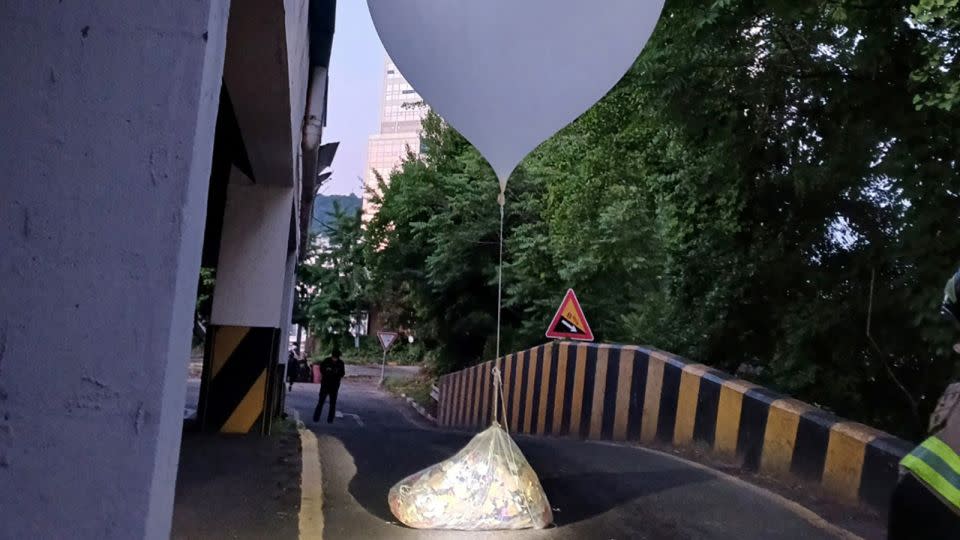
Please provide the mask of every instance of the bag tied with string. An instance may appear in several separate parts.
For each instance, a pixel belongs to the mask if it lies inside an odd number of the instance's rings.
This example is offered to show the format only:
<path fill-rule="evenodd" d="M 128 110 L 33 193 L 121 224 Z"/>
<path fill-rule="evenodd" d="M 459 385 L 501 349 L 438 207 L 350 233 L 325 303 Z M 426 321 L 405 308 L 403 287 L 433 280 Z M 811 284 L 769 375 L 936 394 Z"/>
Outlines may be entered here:
<path fill-rule="evenodd" d="M 419 529 L 488 530 L 543 529 L 553 522 L 552 511 L 538 477 L 506 430 L 495 420 L 490 427 L 476 436 L 453 457 L 427 468 L 401 481 L 390 490 L 388 498 L 392 513 L 405 525 Z M 494 376 L 497 381 L 498 370 L 494 369 Z"/>

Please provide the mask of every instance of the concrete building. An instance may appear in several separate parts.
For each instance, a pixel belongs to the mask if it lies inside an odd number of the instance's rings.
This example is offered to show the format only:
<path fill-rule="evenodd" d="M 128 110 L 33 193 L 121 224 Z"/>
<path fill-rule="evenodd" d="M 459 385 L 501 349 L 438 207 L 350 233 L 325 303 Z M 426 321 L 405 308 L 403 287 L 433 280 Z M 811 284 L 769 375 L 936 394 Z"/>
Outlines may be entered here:
<path fill-rule="evenodd" d="M 419 154 L 421 139 L 421 122 L 426 115 L 427 109 L 419 95 L 405 79 L 391 60 L 386 58 L 384 70 L 384 88 L 380 106 L 380 122 L 379 133 L 370 137 L 367 150 L 367 163 L 364 181 L 363 217 L 366 221 L 377 211 L 368 194 L 369 190 L 377 191 L 377 173 L 386 181 L 390 174 L 406 157 L 408 149 L 415 155 Z"/>
<path fill-rule="evenodd" d="M 282 402 L 282 367 L 300 236 L 300 203 L 324 165 L 321 148 L 336 0 L 198 0 L 174 3 L 122 0 L 74 3 L 9 0 L 0 9 L 0 67 L 7 80 L 0 88 L 0 167 L 4 170 L 0 195 L 0 538 L 168 538 L 170 529 L 198 275 L 201 264 L 216 268 L 216 283 L 198 416 L 205 430 L 230 432 L 267 431 Z"/>

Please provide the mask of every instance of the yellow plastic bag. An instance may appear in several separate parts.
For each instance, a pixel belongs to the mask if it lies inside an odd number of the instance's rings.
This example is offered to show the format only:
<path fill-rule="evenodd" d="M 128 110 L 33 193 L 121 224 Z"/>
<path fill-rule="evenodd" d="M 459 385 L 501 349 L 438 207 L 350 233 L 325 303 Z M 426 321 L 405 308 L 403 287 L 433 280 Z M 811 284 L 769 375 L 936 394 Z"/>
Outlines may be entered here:
<path fill-rule="evenodd" d="M 491 530 L 545 528 L 553 522 L 552 511 L 538 477 L 508 433 L 496 424 L 476 436 L 455 456 L 421 471 L 399 482 L 389 492 L 389 505 L 394 515 L 407 526 L 420 529 Z"/>

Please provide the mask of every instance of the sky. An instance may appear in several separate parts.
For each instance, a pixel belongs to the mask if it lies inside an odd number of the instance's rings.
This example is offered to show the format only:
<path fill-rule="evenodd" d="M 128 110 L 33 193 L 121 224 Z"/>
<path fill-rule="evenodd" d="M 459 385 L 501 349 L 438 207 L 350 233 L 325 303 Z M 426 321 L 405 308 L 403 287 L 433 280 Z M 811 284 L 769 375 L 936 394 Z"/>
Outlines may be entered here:
<path fill-rule="evenodd" d="M 365 0 L 342 0 L 337 3 L 336 23 L 329 76 L 329 90 L 326 128 L 323 135 L 323 143 L 339 141 L 340 145 L 332 166 L 333 176 L 320 192 L 326 194 L 362 194 L 361 178 L 364 174 L 368 136 L 376 133 L 379 126 L 379 110 L 383 81 L 383 71 L 386 54 L 374 27 Z"/>

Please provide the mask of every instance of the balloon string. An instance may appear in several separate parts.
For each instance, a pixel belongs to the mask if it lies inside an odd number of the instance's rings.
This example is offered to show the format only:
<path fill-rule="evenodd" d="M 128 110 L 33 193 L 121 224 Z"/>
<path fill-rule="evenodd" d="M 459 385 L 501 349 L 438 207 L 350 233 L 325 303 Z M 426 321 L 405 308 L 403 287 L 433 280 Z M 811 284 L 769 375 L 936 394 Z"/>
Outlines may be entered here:
<path fill-rule="evenodd" d="M 503 380 L 500 376 L 500 315 L 503 309 L 503 207 L 506 202 L 502 188 L 500 194 L 497 198 L 497 202 L 500 206 L 500 262 L 497 268 L 497 350 L 494 362 L 493 373 L 495 390 L 493 394 L 493 421 L 497 422 L 498 406 L 503 400 Z M 503 424 L 509 434 L 510 428 L 507 424 L 507 418 L 506 403 L 503 403 Z"/>
<path fill-rule="evenodd" d="M 510 445 L 498 438 L 496 442 L 500 443 L 498 453 L 507 457 L 509 464 L 509 469 L 515 484 L 515 491 L 519 498 L 517 502 L 527 514 L 531 522 L 535 524 L 536 520 L 529 503 L 529 492 L 524 487 L 520 474 L 520 468 L 515 458 L 515 452 L 519 451 L 514 445 Z M 503 428 L 509 440 L 509 428 L 505 401 L 500 399 L 503 389 L 503 383 L 499 364 L 501 359 L 497 358 L 492 373 L 494 381 L 494 416 L 496 416 L 498 407 L 502 408 L 503 418 Z"/>
<path fill-rule="evenodd" d="M 492 371 L 495 387 L 493 409 L 493 416 L 496 423 L 498 408 L 502 409 L 503 430 L 509 435 L 510 430 L 507 415 L 506 404 L 503 398 L 503 383 L 500 362 L 502 298 L 503 269 L 504 219 L 505 194 L 502 188 L 498 198 L 500 212 L 499 253 L 498 276 L 498 297 L 495 365 Z M 519 503 L 525 511 L 533 524 L 535 521 L 519 476 L 519 468 L 514 458 L 513 448 L 503 449 L 508 457 L 511 466 L 510 468 L 517 492 L 520 497 Z"/>
<path fill-rule="evenodd" d="M 504 225 L 504 208 L 505 200 L 504 193 L 501 191 L 498 201 L 500 210 L 499 254 L 498 277 L 498 296 L 497 319 L 496 342 L 496 351 L 495 358 L 500 359 L 501 322 L 502 300 L 503 264 L 503 249 L 504 237 L 503 233 Z"/>
<path fill-rule="evenodd" d="M 493 393 L 492 412 L 491 416 L 493 425 L 498 423 L 500 395 L 500 388 L 498 384 L 499 375 L 500 371 L 499 366 L 499 359 L 494 361 L 494 366 L 491 373 L 493 387 Z"/>
<path fill-rule="evenodd" d="M 502 188 L 497 200 L 499 205 L 500 213 L 499 250 L 498 279 L 498 296 L 495 357 L 495 363 L 492 373 L 494 380 L 494 399 L 492 415 L 495 424 L 501 406 L 503 409 L 503 424 L 508 434 L 509 432 L 505 404 L 502 399 L 503 385 L 501 376 L 500 363 L 501 320 L 502 306 L 503 257 L 503 239 L 505 195 Z"/>
<path fill-rule="evenodd" d="M 497 423 L 497 414 L 502 411 L 502 424 L 505 431 L 509 434 L 509 427 L 505 400 L 503 398 L 503 384 L 500 366 L 500 359 L 498 358 L 492 371 L 492 375 L 494 380 L 494 394 L 493 413 L 494 423 Z"/>

